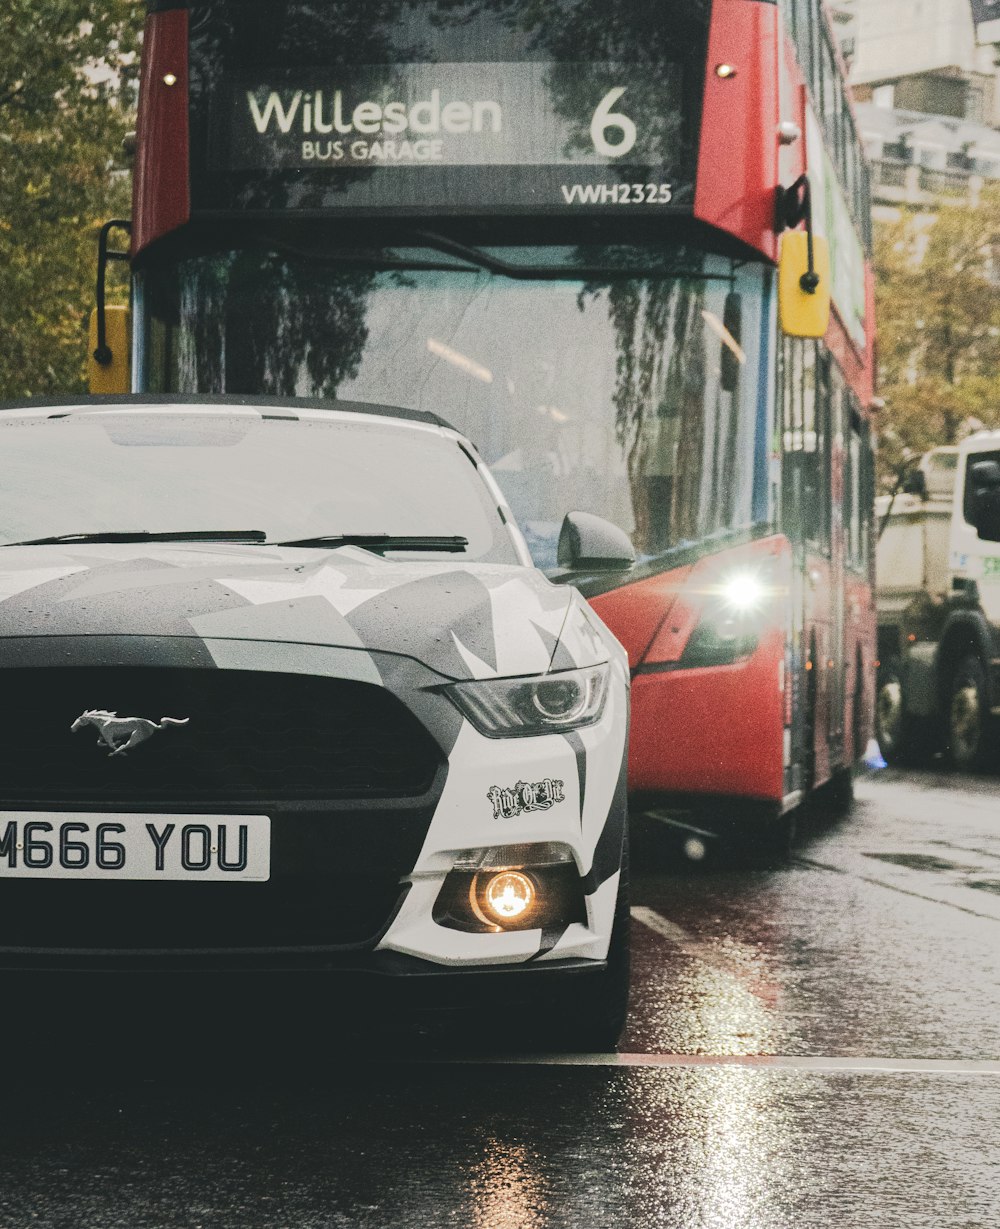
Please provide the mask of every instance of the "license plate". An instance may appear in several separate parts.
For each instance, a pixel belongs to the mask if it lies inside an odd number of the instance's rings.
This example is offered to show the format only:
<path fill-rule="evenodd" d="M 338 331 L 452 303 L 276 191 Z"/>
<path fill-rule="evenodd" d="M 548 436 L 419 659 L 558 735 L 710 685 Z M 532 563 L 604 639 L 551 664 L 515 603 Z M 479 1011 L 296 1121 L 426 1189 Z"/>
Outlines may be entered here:
<path fill-rule="evenodd" d="M 39 812 L 7 812 L 0 812 L 0 878 L 40 878 L 244 882 L 263 882 L 270 878 L 270 817 L 245 816 Z"/>

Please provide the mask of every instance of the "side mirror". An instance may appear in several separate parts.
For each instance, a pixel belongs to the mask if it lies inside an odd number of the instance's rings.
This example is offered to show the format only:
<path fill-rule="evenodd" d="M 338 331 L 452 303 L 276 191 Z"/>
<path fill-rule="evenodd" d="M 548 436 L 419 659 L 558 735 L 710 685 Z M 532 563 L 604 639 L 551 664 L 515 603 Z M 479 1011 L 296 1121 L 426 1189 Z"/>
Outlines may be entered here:
<path fill-rule="evenodd" d="M 629 536 L 617 526 L 595 515 L 583 512 L 571 512 L 565 518 L 561 529 L 558 546 L 558 563 L 560 567 L 572 571 L 619 571 L 631 568 L 637 559 Z"/>
<path fill-rule="evenodd" d="M 926 499 L 928 493 L 927 488 L 926 475 L 923 470 L 917 469 L 907 474 L 903 480 L 902 489 L 904 493 L 918 496 L 922 499 Z"/>
<path fill-rule="evenodd" d="M 112 250 L 109 246 L 109 239 L 112 232 L 119 229 L 131 235 L 131 223 L 118 219 L 105 223 L 101 228 L 98 239 L 98 260 L 96 290 L 96 306 L 90 318 L 88 364 L 88 385 L 91 395 L 107 395 L 126 394 L 131 391 L 130 320 L 129 308 L 121 305 L 107 306 L 106 285 L 107 268 L 110 262 L 129 263 L 129 251 Z"/>
<path fill-rule="evenodd" d="M 778 282 L 779 315 L 782 330 L 786 335 L 797 338 L 822 339 L 826 334 L 830 318 L 832 285 L 830 251 L 828 240 L 801 230 L 791 230 L 782 235 Z M 810 262 L 810 239 L 813 259 Z"/>
<path fill-rule="evenodd" d="M 969 474 L 972 498 L 968 518 L 975 528 L 980 539 L 993 542 L 1000 542 L 1000 464 L 994 461 L 974 462 L 970 467 Z"/>
<path fill-rule="evenodd" d="M 104 349 L 99 344 L 98 310 L 94 309 L 91 316 L 88 361 L 88 386 L 90 394 L 94 396 L 124 394 L 131 392 L 130 347 L 130 314 L 127 306 L 107 306 L 104 310 Z"/>

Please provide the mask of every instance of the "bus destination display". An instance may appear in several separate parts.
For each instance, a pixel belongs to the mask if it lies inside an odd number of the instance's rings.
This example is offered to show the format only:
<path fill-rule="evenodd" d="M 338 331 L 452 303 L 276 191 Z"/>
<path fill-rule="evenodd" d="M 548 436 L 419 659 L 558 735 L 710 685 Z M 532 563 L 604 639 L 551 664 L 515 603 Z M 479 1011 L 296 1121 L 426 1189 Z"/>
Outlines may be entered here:
<path fill-rule="evenodd" d="M 591 206 L 677 207 L 690 198 L 693 176 L 687 171 L 683 121 L 683 70 L 680 65 L 642 66 L 613 63 L 487 63 L 354 66 L 348 69 L 301 68 L 276 72 L 267 79 L 231 79 L 223 92 L 229 123 L 213 127 L 226 141 L 214 164 L 240 176 L 317 172 L 333 181 L 322 190 L 324 206 L 358 204 L 400 206 L 408 199 L 389 183 L 392 172 L 440 169 L 422 184 L 407 175 L 414 204 L 481 205 L 488 192 L 498 205 L 568 209 Z M 510 168 L 503 174 L 484 177 L 489 168 Z"/>

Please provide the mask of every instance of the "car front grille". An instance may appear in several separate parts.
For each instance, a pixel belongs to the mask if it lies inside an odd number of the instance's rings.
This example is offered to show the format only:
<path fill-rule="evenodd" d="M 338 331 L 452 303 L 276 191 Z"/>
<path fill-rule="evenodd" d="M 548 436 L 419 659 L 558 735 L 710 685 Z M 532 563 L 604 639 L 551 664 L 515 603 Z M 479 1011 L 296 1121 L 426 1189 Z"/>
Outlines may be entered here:
<path fill-rule="evenodd" d="M 25 801 L 71 801 L 76 804 L 173 803 L 273 799 L 417 797 L 427 792 L 444 757 L 421 723 L 397 697 L 381 687 L 355 681 L 290 674 L 205 669 L 50 667 L 0 670 L 0 805 Z M 163 728 L 125 754 L 111 756 L 92 725 L 71 734 L 72 722 L 90 709 L 110 710 L 123 717 L 188 719 L 185 725 Z"/>

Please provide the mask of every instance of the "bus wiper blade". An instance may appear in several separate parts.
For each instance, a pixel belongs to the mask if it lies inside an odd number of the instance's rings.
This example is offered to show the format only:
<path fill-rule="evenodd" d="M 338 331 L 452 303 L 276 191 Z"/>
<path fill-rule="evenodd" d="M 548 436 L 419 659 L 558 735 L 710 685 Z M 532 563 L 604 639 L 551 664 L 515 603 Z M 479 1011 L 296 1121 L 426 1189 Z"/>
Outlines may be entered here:
<path fill-rule="evenodd" d="M 463 553 L 470 543 L 465 536 L 401 536 L 386 534 L 346 534 L 342 535 L 323 535 L 295 540 L 267 543 L 272 546 L 309 548 L 336 547 L 350 545 L 358 546 L 376 553 L 387 551 L 427 551 Z"/>
<path fill-rule="evenodd" d="M 246 530 L 150 531 L 101 531 L 85 533 L 70 533 L 1 544 L 5 546 L 25 546 L 85 543 L 116 544 L 150 542 L 209 542 L 213 541 L 234 542 L 266 543 L 267 535 L 263 530 Z"/>
<path fill-rule="evenodd" d="M 521 264 L 510 262 L 474 247 L 435 232 L 418 230 L 411 232 L 413 238 L 426 245 L 477 265 L 480 269 L 514 279 L 564 281 L 582 280 L 672 278 L 679 280 L 732 282 L 732 276 L 727 274 L 658 267 L 654 264 L 633 266 L 625 265 L 547 265 L 531 263 Z"/>
<path fill-rule="evenodd" d="M 551 266 L 530 266 L 518 265 L 501 259 L 470 245 L 465 244 L 434 232 L 420 230 L 412 233 L 417 240 L 441 251 L 470 261 L 482 269 L 514 278 L 534 277 L 547 274 L 556 274 L 561 277 L 567 277 L 567 270 L 563 268 L 553 270 Z"/>
<path fill-rule="evenodd" d="M 313 265 L 323 268 L 355 267 L 364 269 L 395 270 L 406 272 L 451 272 L 478 273 L 482 267 L 477 257 L 473 257 L 474 263 L 459 264 L 453 261 L 433 260 L 414 260 L 399 256 L 395 249 L 377 250 L 325 251 L 321 249 L 301 247 L 295 244 L 266 237 L 255 241 L 267 250 L 273 251 L 282 256 L 307 260 Z"/>

